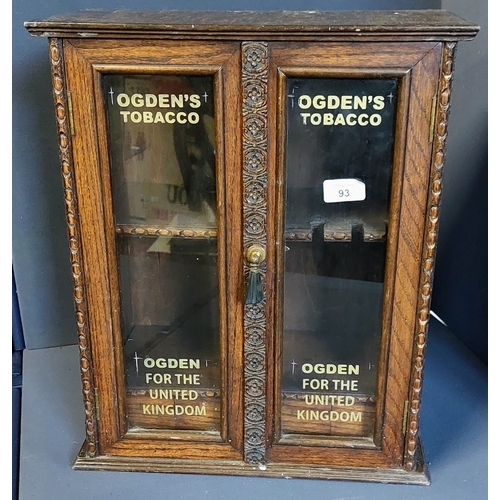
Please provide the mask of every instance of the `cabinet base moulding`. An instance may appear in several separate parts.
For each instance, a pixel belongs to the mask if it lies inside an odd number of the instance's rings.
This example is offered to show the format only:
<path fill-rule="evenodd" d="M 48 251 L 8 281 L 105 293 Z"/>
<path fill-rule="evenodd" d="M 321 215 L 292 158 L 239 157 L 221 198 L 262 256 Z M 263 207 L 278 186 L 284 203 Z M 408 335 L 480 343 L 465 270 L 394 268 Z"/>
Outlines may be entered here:
<path fill-rule="evenodd" d="M 83 446 L 73 465 L 73 469 L 90 471 L 97 470 L 132 472 L 183 473 L 189 474 L 251 476 L 270 477 L 290 479 L 315 479 L 356 481 L 399 484 L 430 485 L 430 479 L 419 441 L 417 448 L 415 470 L 407 471 L 402 468 L 342 467 L 312 464 L 269 463 L 258 465 L 249 464 L 242 461 L 210 460 L 191 460 L 156 458 L 130 457 L 103 455 L 96 457 L 86 457 L 86 442 Z"/>

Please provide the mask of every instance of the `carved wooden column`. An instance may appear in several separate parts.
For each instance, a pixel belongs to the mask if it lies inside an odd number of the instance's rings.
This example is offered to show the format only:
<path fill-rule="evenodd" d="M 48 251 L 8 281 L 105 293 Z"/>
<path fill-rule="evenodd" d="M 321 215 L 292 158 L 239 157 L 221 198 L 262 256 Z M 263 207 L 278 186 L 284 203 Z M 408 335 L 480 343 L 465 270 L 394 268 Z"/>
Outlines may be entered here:
<path fill-rule="evenodd" d="M 59 135 L 59 154 L 62 170 L 62 176 L 70 254 L 70 258 L 73 280 L 73 295 L 78 333 L 78 343 L 80 355 L 80 365 L 85 416 L 86 436 L 86 452 L 89 457 L 94 457 L 97 450 L 94 389 L 90 368 L 90 354 L 89 337 L 87 325 L 87 307 L 82 273 L 81 252 L 77 204 L 74 182 L 71 147 L 71 117 L 68 112 L 68 100 L 65 86 L 62 43 L 60 39 L 50 38 L 50 52 L 57 131 Z"/>
<path fill-rule="evenodd" d="M 243 181 L 244 185 L 243 204 L 244 231 L 243 235 L 245 252 L 254 243 L 266 248 L 266 235 L 267 143 L 268 138 L 267 107 L 268 57 L 266 43 L 243 42 L 242 47 L 242 85 L 243 107 Z M 265 423 L 266 403 L 265 398 L 266 376 L 266 316 L 266 298 L 264 289 L 264 299 L 256 304 L 245 305 L 244 328 L 245 333 L 244 344 L 244 359 L 245 397 L 244 445 L 245 461 L 260 465 L 265 462 Z M 265 282 L 265 269 L 261 268 L 262 282 Z M 247 264 L 245 275 L 249 275 L 249 268 Z"/>
<path fill-rule="evenodd" d="M 452 83 L 454 54 L 456 43 L 444 43 L 442 64 L 435 116 L 435 130 L 431 131 L 434 135 L 434 142 L 433 161 L 431 171 L 430 185 L 422 262 L 422 271 L 420 281 L 420 293 L 418 304 L 417 330 L 415 335 L 414 358 L 408 416 L 406 443 L 405 468 L 409 471 L 414 469 L 417 450 L 423 376 L 424 355 L 427 339 L 428 324 L 430 316 L 430 303 L 432 288 L 437 241 L 439 215 L 442 189 L 443 169 L 445 157 L 445 149 Z"/>

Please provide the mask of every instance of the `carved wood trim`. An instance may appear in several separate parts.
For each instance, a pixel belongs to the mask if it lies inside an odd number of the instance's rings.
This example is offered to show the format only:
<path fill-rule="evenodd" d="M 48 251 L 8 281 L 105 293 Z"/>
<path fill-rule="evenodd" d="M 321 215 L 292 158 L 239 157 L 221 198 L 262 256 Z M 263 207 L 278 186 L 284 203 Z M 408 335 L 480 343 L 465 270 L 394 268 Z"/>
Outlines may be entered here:
<path fill-rule="evenodd" d="M 242 42 L 242 70 L 243 164 L 243 233 L 244 253 L 251 244 L 258 244 L 266 249 L 267 229 L 267 181 L 268 117 L 267 104 L 269 67 L 267 43 L 259 42 Z M 264 298 L 259 304 L 245 305 L 244 320 L 244 379 L 245 383 L 244 402 L 244 458 L 249 463 L 262 465 L 266 460 L 266 315 L 265 264 L 260 269 L 264 286 Z M 248 277 L 249 266 L 245 263 L 245 276 Z"/>
<path fill-rule="evenodd" d="M 63 64 L 63 48 L 61 39 L 50 38 L 49 43 L 53 92 L 57 128 L 59 139 L 59 154 L 62 171 L 62 177 L 65 199 L 67 228 L 69 242 L 70 258 L 73 280 L 73 295 L 78 333 L 78 344 L 80 356 L 80 366 L 84 406 L 86 431 L 86 453 L 88 457 L 95 457 L 97 453 L 97 434 L 95 408 L 94 386 L 91 374 L 90 340 L 87 322 L 88 315 L 85 289 L 83 279 L 83 267 L 81 261 L 81 238 L 80 238 L 73 166 L 72 162 L 71 145 L 70 137 L 71 131 L 68 115 L 68 100 L 66 91 Z"/>
<path fill-rule="evenodd" d="M 427 339 L 428 324 L 430 316 L 430 305 L 436 250 L 439 215 L 442 187 L 443 171 L 452 82 L 454 53 L 456 43 L 444 43 L 436 116 L 436 124 L 434 134 L 434 144 L 433 159 L 430 177 L 430 187 L 428 200 L 419 292 L 417 324 L 415 339 L 407 426 L 406 435 L 405 469 L 410 472 L 416 468 L 419 442 L 418 438 L 423 372 L 424 353 Z"/>
<path fill-rule="evenodd" d="M 340 229 L 329 230 L 325 230 L 324 235 L 324 241 L 329 242 L 348 242 L 352 241 L 352 237 L 351 233 L 345 231 L 339 228 Z M 294 229 L 285 231 L 285 240 L 294 241 L 312 241 L 312 229 Z M 383 230 L 371 230 L 364 233 L 364 242 L 377 241 L 384 241 L 386 237 L 386 232 Z"/>
<path fill-rule="evenodd" d="M 148 236 L 152 236 L 159 237 L 157 236 L 173 237 L 197 239 L 213 238 L 217 238 L 217 228 L 210 229 L 202 228 L 179 228 L 158 226 L 132 225 L 118 224 L 115 228 L 117 234 Z"/>

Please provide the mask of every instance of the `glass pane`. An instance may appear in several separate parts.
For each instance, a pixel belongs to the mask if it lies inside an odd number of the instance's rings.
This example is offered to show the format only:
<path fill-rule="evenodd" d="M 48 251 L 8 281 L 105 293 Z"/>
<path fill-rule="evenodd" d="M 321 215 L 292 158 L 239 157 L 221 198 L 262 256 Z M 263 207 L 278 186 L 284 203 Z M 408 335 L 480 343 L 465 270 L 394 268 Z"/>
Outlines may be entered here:
<path fill-rule="evenodd" d="M 215 176 L 215 140 L 213 90 L 212 78 L 199 76 L 133 76 L 107 75 L 104 79 L 108 100 L 109 132 L 112 154 L 113 190 L 116 224 L 170 225 L 174 227 L 215 228 L 216 195 Z"/>
<path fill-rule="evenodd" d="M 396 79 L 355 79 L 289 78 L 287 83 L 286 191 L 282 417 L 282 432 L 328 436 L 373 437 L 380 340 L 387 225 L 393 155 L 397 83 Z"/>
<path fill-rule="evenodd" d="M 126 408 L 130 427 L 219 431 L 221 378 L 220 374 L 215 159 L 213 82 L 211 77 L 156 75 L 104 75 L 103 83 L 107 106 L 108 132 L 111 155 L 111 171 L 120 285 L 122 326 L 126 389 Z"/>

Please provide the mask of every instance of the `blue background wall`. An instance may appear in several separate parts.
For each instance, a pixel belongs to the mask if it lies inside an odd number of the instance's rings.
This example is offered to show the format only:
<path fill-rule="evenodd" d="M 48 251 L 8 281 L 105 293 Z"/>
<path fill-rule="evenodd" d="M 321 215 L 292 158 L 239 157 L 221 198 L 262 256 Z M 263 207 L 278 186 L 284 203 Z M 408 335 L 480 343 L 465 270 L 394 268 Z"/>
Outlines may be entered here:
<path fill-rule="evenodd" d="M 459 44 L 457 48 L 444 180 L 440 226 L 432 308 L 458 337 L 485 362 L 487 362 L 488 332 L 487 288 L 488 284 L 488 225 L 488 105 L 487 101 L 488 85 L 487 75 L 488 37 L 487 0 L 472 1 L 468 0 L 442 0 L 442 8 L 452 11 L 481 25 L 481 30 L 474 41 Z"/>

